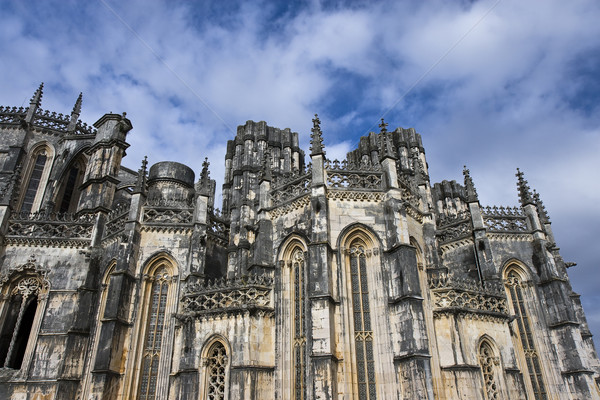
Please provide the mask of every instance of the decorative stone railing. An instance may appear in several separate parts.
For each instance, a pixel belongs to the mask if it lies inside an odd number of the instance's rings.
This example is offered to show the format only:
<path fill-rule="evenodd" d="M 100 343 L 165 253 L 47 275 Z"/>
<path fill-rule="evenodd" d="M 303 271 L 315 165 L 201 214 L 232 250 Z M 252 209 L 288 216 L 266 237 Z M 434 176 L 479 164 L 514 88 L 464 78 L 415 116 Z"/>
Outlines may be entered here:
<path fill-rule="evenodd" d="M 483 218 L 489 232 L 501 232 L 518 233 L 529 232 L 530 230 L 527 224 L 527 218 L 521 208 L 513 207 L 498 207 L 494 206 L 492 207 L 488 206 L 486 207 L 482 207 L 482 212 Z"/>
<path fill-rule="evenodd" d="M 142 221 L 145 224 L 155 225 L 172 226 L 191 225 L 193 222 L 193 218 L 194 208 L 176 208 L 156 207 L 144 206 Z"/>
<path fill-rule="evenodd" d="M 19 107 L 4 107 L 0 106 L 0 123 L 11 124 L 19 124 L 26 114 L 29 108 Z"/>
<path fill-rule="evenodd" d="M 454 275 L 445 271 L 433 270 L 428 270 L 428 285 L 430 289 L 456 289 L 474 291 L 483 291 L 487 293 L 500 296 L 504 296 L 504 290 L 501 283 L 487 282 L 483 285 L 481 283 L 468 278 Z"/>
<path fill-rule="evenodd" d="M 124 231 L 125 225 L 127 221 L 129 212 L 129 204 L 120 204 L 112 211 L 108 214 L 103 236 L 103 239 L 107 239 L 115 236 L 119 234 Z"/>
<path fill-rule="evenodd" d="M 43 110 L 39 109 L 34 116 L 33 125 L 40 127 L 58 131 L 66 131 L 67 126 L 69 125 L 70 119 L 70 115 L 64 115 L 61 113 L 51 112 L 47 110 Z"/>
<path fill-rule="evenodd" d="M 70 115 L 39 109 L 36 113 L 33 120 L 33 125 L 40 128 L 58 132 L 61 133 L 67 133 L 67 128 L 70 122 Z M 0 123 L 9 124 L 19 124 L 26 116 L 28 109 L 27 107 L 4 107 L 0 106 Z M 76 135 L 95 135 L 97 131 L 96 129 L 84 122 L 77 120 L 74 131 L 69 133 Z"/>
<path fill-rule="evenodd" d="M 325 160 L 325 168 L 327 172 L 327 185 L 332 188 L 341 189 L 358 189 L 377 190 L 382 189 L 382 173 L 380 165 L 363 162 L 359 164 L 349 163 L 345 160 L 341 161 L 335 160 Z"/>
<path fill-rule="evenodd" d="M 471 218 L 470 212 L 465 210 L 466 211 L 460 211 L 455 214 L 451 215 L 446 215 L 442 214 L 437 217 L 436 224 L 438 228 L 442 229 L 447 226 L 449 226 L 461 221 L 470 220 Z"/>
<path fill-rule="evenodd" d="M 229 225 L 227 221 L 218 214 L 210 213 L 208 219 L 207 234 L 212 237 L 216 239 L 221 241 L 223 245 L 227 244 L 229 240 Z"/>
<path fill-rule="evenodd" d="M 10 217 L 6 236 L 7 242 L 20 243 L 24 244 L 28 243 L 41 245 L 48 244 L 62 246 L 75 247 L 89 244 L 96 216 L 87 214 L 78 216 L 68 213 L 45 213 L 41 212 L 32 214 L 24 213 L 13 213 Z"/>
<path fill-rule="evenodd" d="M 278 205 L 292 200 L 309 193 L 311 184 L 312 177 L 311 173 L 293 177 L 292 179 L 286 178 L 280 178 L 276 181 L 276 185 L 270 194 L 273 205 Z"/>
<path fill-rule="evenodd" d="M 400 189 L 402 193 L 402 198 L 406 200 L 410 206 L 412 206 L 415 210 L 419 211 L 420 207 L 419 192 L 416 183 L 404 174 L 398 174 L 398 182 Z"/>
<path fill-rule="evenodd" d="M 204 285 L 189 285 L 182 296 L 181 303 L 181 312 L 185 314 L 233 313 L 254 308 L 272 309 L 271 295 L 273 282 L 271 278 L 251 275 L 233 280 L 220 279 L 211 281 Z"/>
<path fill-rule="evenodd" d="M 435 271 L 428 271 L 428 284 L 433 296 L 433 301 L 434 311 L 446 311 L 450 310 L 487 313 L 507 315 L 508 311 L 506 297 L 501 283 L 486 282 L 484 286 L 479 283 L 469 279 L 463 278 L 458 278 L 445 272 Z"/>
<path fill-rule="evenodd" d="M 472 234 L 472 223 L 470 217 L 468 218 L 455 220 L 441 227 L 438 227 L 436 234 L 441 244 L 442 244 L 470 237 Z"/>

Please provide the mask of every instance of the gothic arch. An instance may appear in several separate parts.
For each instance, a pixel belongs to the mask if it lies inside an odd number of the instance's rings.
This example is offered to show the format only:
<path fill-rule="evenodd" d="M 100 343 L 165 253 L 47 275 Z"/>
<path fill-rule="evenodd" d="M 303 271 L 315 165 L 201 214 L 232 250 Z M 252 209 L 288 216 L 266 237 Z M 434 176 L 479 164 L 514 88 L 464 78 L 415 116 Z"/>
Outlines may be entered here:
<path fill-rule="evenodd" d="M 37 266 L 33 256 L 24 264 L 8 270 L 10 271 L 0 279 L 2 294 L 0 302 L 0 367 L 15 369 L 25 372 L 31 360 L 37 339 L 37 336 L 45 308 L 50 284 L 47 278 L 48 271 L 42 269 Z"/>
<path fill-rule="evenodd" d="M 532 280 L 534 275 L 533 275 L 531 270 L 526 264 L 519 260 L 515 258 L 511 258 L 504 263 L 502 269 L 502 276 L 505 281 L 508 277 L 509 273 L 512 272 L 516 273 L 520 278 L 523 282 L 528 282 Z"/>
<path fill-rule="evenodd" d="M 20 193 L 18 202 L 19 206 L 18 208 L 21 212 L 26 213 L 36 212 L 41 209 L 44 196 L 54 160 L 55 151 L 53 146 L 49 142 L 43 141 L 33 145 L 30 149 L 25 164 L 25 168 L 22 172 Z"/>
<path fill-rule="evenodd" d="M 380 345 L 389 339 L 390 332 L 384 331 L 384 325 L 377 320 L 382 317 L 373 311 L 382 306 L 383 298 L 386 291 L 378 277 L 382 269 L 380 257 L 380 241 L 376 234 L 369 228 L 361 224 L 353 224 L 344 229 L 339 237 L 341 296 L 345 298 L 344 317 L 349 333 L 347 344 L 353 357 L 349 362 L 348 368 L 351 372 L 349 378 L 352 383 L 352 393 L 358 393 L 358 400 L 375 400 L 377 396 L 377 389 L 387 382 L 381 365 L 388 362 L 392 365 L 392 360 L 383 360 L 390 355 L 378 349 Z"/>
<path fill-rule="evenodd" d="M 278 256 L 279 265 L 278 274 L 281 289 L 277 295 L 278 313 L 278 323 L 282 328 L 277 338 L 278 344 L 281 354 L 277 358 L 282 365 L 280 371 L 289 371 L 282 374 L 278 380 L 279 389 L 283 399 L 304 400 L 307 396 L 307 376 L 308 358 L 307 349 L 308 311 L 309 305 L 307 289 L 307 280 L 308 276 L 307 265 L 308 250 L 307 241 L 297 233 L 288 236 L 282 243 Z"/>
<path fill-rule="evenodd" d="M 338 248 L 341 249 L 346 245 L 351 242 L 355 239 L 358 238 L 363 240 L 366 246 L 372 249 L 379 251 L 379 249 L 383 249 L 382 242 L 379 237 L 371 228 L 366 225 L 359 223 L 353 223 L 343 229 L 340 233 L 338 237 Z"/>
<path fill-rule="evenodd" d="M 477 356 L 479 365 L 481 369 L 483 384 L 482 388 L 484 393 L 484 399 L 489 400 L 496 400 L 501 398 L 501 386 L 502 376 L 501 359 L 498 348 L 492 338 L 487 335 L 483 335 L 479 340 L 477 346 Z"/>
<path fill-rule="evenodd" d="M 533 399 L 539 400 L 547 398 L 546 382 L 539 351 L 539 343 L 534 331 L 534 323 L 538 318 L 536 307 L 538 295 L 532 279 L 533 275 L 524 263 L 516 259 L 511 259 L 506 262 L 503 268 L 503 276 L 509 307 L 515 317 L 514 327 L 516 324 L 514 343 L 518 361 L 524 376 L 527 389 Z"/>
<path fill-rule="evenodd" d="M 229 396 L 229 375 L 231 359 L 231 349 L 228 341 L 222 335 L 216 334 L 210 337 L 205 343 L 201 352 L 200 399 L 205 400 L 228 400 Z"/>
<path fill-rule="evenodd" d="M 76 212 L 80 194 L 79 188 L 83 182 L 84 177 L 88 161 L 83 149 L 80 148 L 69 157 L 57 175 L 56 180 L 57 183 L 56 192 L 54 196 L 55 212 Z"/>
<path fill-rule="evenodd" d="M 168 253 L 160 252 L 152 256 L 143 264 L 141 286 L 139 300 L 139 310 L 137 314 L 133 340 L 133 346 L 135 354 L 130 361 L 128 370 L 132 371 L 133 375 L 129 386 L 130 394 L 127 398 L 167 398 L 170 359 L 173 349 L 174 328 L 171 315 L 176 312 L 178 284 L 177 265 L 174 259 Z"/>

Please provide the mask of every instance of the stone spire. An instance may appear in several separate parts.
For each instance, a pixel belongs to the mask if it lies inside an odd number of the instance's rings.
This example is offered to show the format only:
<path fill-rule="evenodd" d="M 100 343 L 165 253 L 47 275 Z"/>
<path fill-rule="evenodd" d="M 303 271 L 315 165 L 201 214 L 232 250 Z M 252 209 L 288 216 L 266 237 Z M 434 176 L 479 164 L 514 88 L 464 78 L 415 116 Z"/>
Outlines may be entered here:
<path fill-rule="evenodd" d="M 463 169 L 464 180 L 464 184 L 466 192 L 466 199 L 468 203 L 474 202 L 478 202 L 478 195 L 472 179 L 470 175 L 470 173 L 469 169 L 465 165 Z"/>
<path fill-rule="evenodd" d="M 138 171 L 138 175 L 136 183 L 134 190 L 134 193 L 145 193 L 146 191 L 147 169 L 147 157 L 146 155 L 142 161 L 141 167 Z"/>
<path fill-rule="evenodd" d="M 30 102 L 31 105 L 35 105 L 39 107 L 41 105 L 41 101 L 43 93 L 43 81 L 35 92 L 30 101 Z"/>
<path fill-rule="evenodd" d="M 523 177 L 523 173 L 517 167 L 517 172 L 515 176 L 518 178 L 517 186 L 518 188 L 520 201 L 522 206 L 529 204 L 535 204 L 532 195 L 530 188 L 527 182 Z"/>
<path fill-rule="evenodd" d="M 205 159 L 202 164 L 202 168 L 200 176 L 200 179 L 201 183 L 207 183 L 210 178 L 210 173 L 208 167 L 209 169 L 210 162 L 208 162 L 208 157 L 205 157 Z"/>
<path fill-rule="evenodd" d="M 533 192 L 533 199 L 537 207 L 539 218 L 540 216 L 540 221 L 545 224 L 550 223 L 550 220 L 546 209 L 545 208 L 538 192 L 534 189 Z"/>
<path fill-rule="evenodd" d="M 40 107 L 43 93 L 43 81 L 35 92 L 30 101 L 30 105 L 27 111 L 24 121 L 24 125 L 31 124 L 33 120 L 38 108 Z"/>
<path fill-rule="evenodd" d="M 323 155 L 324 157 L 325 153 L 323 142 L 322 133 L 320 125 L 320 120 L 317 114 L 315 114 L 315 118 L 312 120 L 313 124 L 313 128 L 311 130 L 311 138 L 310 142 L 311 146 L 310 148 L 311 152 L 310 156 Z"/>
<path fill-rule="evenodd" d="M 66 130 L 70 133 L 75 131 L 76 125 L 79 118 L 81 112 L 82 102 L 82 93 L 81 91 L 75 103 L 71 113 L 70 118 L 69 124 Z"/>

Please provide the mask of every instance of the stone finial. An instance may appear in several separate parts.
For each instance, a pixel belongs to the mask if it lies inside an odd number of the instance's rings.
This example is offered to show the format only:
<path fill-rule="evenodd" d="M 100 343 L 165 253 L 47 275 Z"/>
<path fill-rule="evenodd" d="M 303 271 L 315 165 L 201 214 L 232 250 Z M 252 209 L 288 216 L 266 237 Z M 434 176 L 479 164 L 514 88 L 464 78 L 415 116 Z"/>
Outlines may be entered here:
<path fill-rule="evenodd" d="M 66 130 L 70 133 L 74 132 L 76 128 L 77 122 L 79 118 L 81 112 L 82 100 L 82 95 L 81 91 L 75 103 L 70 116 L 69 124 Z"/>
<path fill-rule="evenodd" d="M 545 224 L 550 223 L 550 220 L 546 209 L 545 208 L 538 192 L 534 189 L 533 192 L 533 199 L 537 207 L 538 214 L 541 222 Z"/>
<path fill-rule="evenodd" d="M 380 134 L 380 160 L 383 160 L 387 158 L 396 159 L 395 151 L 394 150 L 390 140 L 390 135 L 388 132 L 384 132 Z"/>
<path fill-rule="evenodd" d="M 526 180 L 524 178 L 522 173 L 518 167 L 517 172 L 515 176 L 518 178 L 517 186 L 519 192 L 519 196 L 522 206 L 529 204 L 535 204 L 533 200 L 531 191 Z"/>
<path fill-rule="evenodd" d="M 465 165 L 463 169 L 464 180 L 464 184 L 466 192 L 467 202 L 471 203 L 472 202 L 478 202 L 478 194 L 477 194 L 475 186 L 471 177 L 469 169 Z"/>
<path fill-rule="evenodd" d="M 202 171 L 201 169 L 200 179 L 201 183 L 205 184 L 210 178 L 210 173 L 209 168 L 210 162 L 208 162 L 208 157 L 205 157 L 205 159 L 202 164 Z"/>
<path fill-rule="evenodd" d="M 75 103 L 71 113 L 71 116 L 75 115 L 79 116 L 81 112 L 82 102 L 82 93 L 81 91 Z"/>
<path fill-rule="evenodd" d="M 271 167 L 272 161 L 270 152 L 268 150 L 264 152 L 264 154 L 262 162 L 261 179 L 261 181 L 272 181 L 272 169 Z"/>
<path fill-rule="evenodd" d="M 311 152 L 310 156 L 323 155 L 324 157 L 325 153 L 323 143 L 322 133 L 320 125 L 320 120 L 317 114 L 315 114 L 315 118 L 312 120 L 313 124 L 313 128 L 311 130 L 311 138 L 310 142 L 311 146 L 310 148 Z"/>
<path fill-rule="evenodd" d="M 30 104 L 34 105 L 39 106 L 41 105 L 41 101 L 43 93 L 43 86 L 44 84 L 43 81 L 35 92 L 33 96 L 30 101 Z"/>
<path fill-rule="evenodd" d="M 134 193 L 145 193 L 146 189 L 147 171 L 147 157 L 146 155 L 142 161 L 141 167 L 138 171 L 138 175 L 136 183 L 134 190 Z"/>
<path fill-rule="evenodd" d="M 380 133 L 386 133 L 388 132 L 387 129 L 388 124 L 386 122 L 385 124 L 384 118 L 381 118 L 381 121 L 379 125 L 380 129 Z"/>

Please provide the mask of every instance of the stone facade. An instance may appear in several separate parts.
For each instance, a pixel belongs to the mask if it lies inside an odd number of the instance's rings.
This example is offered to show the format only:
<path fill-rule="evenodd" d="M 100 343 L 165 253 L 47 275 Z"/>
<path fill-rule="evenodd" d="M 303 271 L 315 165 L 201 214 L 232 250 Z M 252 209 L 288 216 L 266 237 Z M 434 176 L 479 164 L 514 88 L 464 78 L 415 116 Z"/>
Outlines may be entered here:
<path fill-rule="evenodd" d="M 300 147 L 297 133 L 250 121 L 238 128 L 236 137 L 227 144 L 222 212 L 214 207 L 215 184 L 206 161 L 197 182 L 191 168 L 175 162 L 161 162 L 136 172 L 121 166 L 132 124 L 125 115 L 105 114 L 92 127 L 80 122 L 81 95 L 69 116 L 41 110 L 42 87 L 37 89 L 28 108 L 0 107 L 0 293 L 0 399 L 362 399 L 598 399 L 599 362 L 578 296 L 571 288 L 564 263 L 555 244 L 549 219 L 537 193 L 531 191 L 521 172 L 516 175 L 520 207 L 482 207 L 467 168 L 463 185 L 452 181 L 430 184 L 422 138 L 412 128 L 389 131 L 382 121 L 380 133 L 370 133 L 342 162 L 327 159 L 318 116 L 314 119 L 308 158 Z"/>

